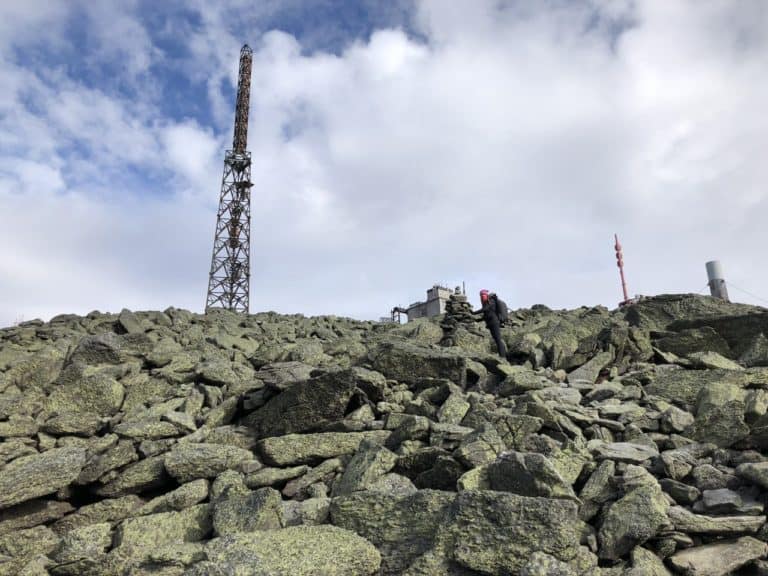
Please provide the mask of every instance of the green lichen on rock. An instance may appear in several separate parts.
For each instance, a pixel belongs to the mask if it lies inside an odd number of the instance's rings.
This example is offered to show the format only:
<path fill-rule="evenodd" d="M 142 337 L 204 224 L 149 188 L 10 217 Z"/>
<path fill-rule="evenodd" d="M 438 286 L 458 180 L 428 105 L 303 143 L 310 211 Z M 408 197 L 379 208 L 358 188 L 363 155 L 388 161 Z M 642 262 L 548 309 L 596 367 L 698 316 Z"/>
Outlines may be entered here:
<path fill-rule="evenodd" d="M 50 494 L 72 483 L 78 476 L 86 461 L 86 449 L 73 447 L 71 448 L 57 448 L 40 454 L 21 457 L 8 464 L 0 470 L 0 509 L 7 508 L 15 504 Z"/>
<path fill-rule="evenodd" d="M 223 568 L 231 574 L 251 574 L 255 576 L 313 576 L 321 574 L 329 576 L 373 576 L 380 567 L 381 559 L 380 554 L 370 542 L 351 532 L 334 526 L 294 526 L 277 531 L 258 532 L 234 534 L 214 539 L 205 547 L 207 561 L 200 564 L 197 570 L 192 570 L 191 575 L 211 574 L 206 569 L 216 567 Z"/>

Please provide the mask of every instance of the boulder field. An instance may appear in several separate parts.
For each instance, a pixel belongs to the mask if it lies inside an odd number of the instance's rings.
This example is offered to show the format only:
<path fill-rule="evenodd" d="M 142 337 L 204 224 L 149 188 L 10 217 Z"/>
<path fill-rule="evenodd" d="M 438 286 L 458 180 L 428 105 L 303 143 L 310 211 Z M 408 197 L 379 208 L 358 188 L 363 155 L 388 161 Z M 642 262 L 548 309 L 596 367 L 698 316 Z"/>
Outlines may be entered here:
<path fill-rule="evenodd" d="M 465 297 L 454 294 L 445 315 L 401 325 L 267 312 L 244 316 L 218 310 L 202 316 L 183 310 L 59 316 L 0 330 L 0 575 L 55 576 L 558 576 L 768 575 L 768 310 L 694 295 L 661 295 L 613 311 L 600 307 L 556 311 L 540 305 L 512 312 L 503 333 L 510 354 L 500 360 L 483 325 L 472 320 Z"/>

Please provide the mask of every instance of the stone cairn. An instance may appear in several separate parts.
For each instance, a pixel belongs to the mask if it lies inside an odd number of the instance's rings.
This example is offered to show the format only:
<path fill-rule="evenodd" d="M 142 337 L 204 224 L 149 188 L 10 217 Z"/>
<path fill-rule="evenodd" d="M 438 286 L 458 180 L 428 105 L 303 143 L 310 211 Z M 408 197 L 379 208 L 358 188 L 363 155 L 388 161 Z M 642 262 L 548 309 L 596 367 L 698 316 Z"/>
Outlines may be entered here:
<path fill-rule="evenodd" d="M 474 326 L 476 320 L 472 313 L 472 306 L 468 301 L 466 295 L 460 293 L 458 287 L 453 295 L 451 295 L 446 305 L 446 311 L 443 319 L 440 324 L 443 331 L 443 337 L 439 345 L 447 347 L 456 345 L 455 338 L 456 332 L 460 325 L 469 328 Z"/>

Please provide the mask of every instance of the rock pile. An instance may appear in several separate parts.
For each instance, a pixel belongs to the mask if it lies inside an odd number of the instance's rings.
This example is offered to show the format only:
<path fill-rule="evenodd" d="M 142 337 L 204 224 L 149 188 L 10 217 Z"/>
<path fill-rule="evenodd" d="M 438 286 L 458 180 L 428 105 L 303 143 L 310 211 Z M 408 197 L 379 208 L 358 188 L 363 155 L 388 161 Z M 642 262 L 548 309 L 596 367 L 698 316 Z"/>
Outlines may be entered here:
<path fill-rule="evenodd" d="M 440 323 L 443 333 L 443 337 L 440 343 L 443 346 L 453 346 L 457 344 L 456 333 L 460 326 L 466 329 L 471 329 L 477 321 L 472 312 L 472 307 L 465 295 L 457 292 L 450 295 L 446 306 L 446 310 Z"/>
<path fill-rule="evenodd" d="M 768 454 L 767 310 L 686 295 L 651 298 L 619 311 L 594 308 L 555 312 L 542 306 L 516 312 L 514 325 L 504 329 L 510 362 L 500 361 L 484 331 L 457 321 L 452 347 L 440 346 L 444 329 L 431 319 L 400 326 L 340 318 L 216 313 L 197 315 L 181 310 L 57 317 L 46 323 L 35 321 L 0 331 L 0 575 L 218 575 L 599 576 L 768 574 Z M 461 315 L 466 303 L 455 298 L 453 315 Z"/>

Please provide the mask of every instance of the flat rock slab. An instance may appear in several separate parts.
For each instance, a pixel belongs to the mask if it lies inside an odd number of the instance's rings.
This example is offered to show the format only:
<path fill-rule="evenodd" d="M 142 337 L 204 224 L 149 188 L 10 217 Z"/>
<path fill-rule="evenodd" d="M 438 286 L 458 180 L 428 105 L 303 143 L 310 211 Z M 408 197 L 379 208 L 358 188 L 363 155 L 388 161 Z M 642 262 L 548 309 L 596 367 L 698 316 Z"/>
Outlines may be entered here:
<path fill-rule="evenodd" d="M 658 456 L 659 452 L 655 449 L 646 445 L 624 442 L 616 442 L 612 443 L 597 443 L 591 449 L 596 455 L 598 460 L 611 460 L 628 463 L 639 464 L 651 458 Z"/>
<path fill-rule="evenodd" d="M 146 491 L 161 487 L 170 480 L 164 464 L 165 455 L 158 455 L 134 463 L 121 470 L 119 475 L 113 480 L 99 487 L 94 491 L 100 496 L 113 498 Z"/>
<path fill-rule="evenodd" d="M 18 505 L 0 512 L 0 536 L 8 533 L 27 528 L 29 528 L 62 518 L 65 515 L 74 511 L 74 507 L 67 502 L 61 502 L 53 500 L 32 500 Z"/>
<path fill-rule="evenodd" d="M 0 472 L 0 509 L 2 509 L 55 492 L 71 483 L 77 478 L 86 462 L 86 448 L 70 447 L 49 450 L 41 454 L 32 455 L 19 458 L 6 465 Z"/>
<path fill-rule="evenodd" d="M 185 483 L 200 478 L 213 478 L 222 472 L 229 469 L 237 469 L 242 463 L 253 460 L 253 454 L 248 450 L 228 445 L 198 443 L 182 443 L 175 446 L 170 452 L 165 455 L 165 467 L 169 474 L 181 483 Z"/>
<path fill-rule="evenodd" d="M 210 505 L 202 504 L 179 512 L 170 512 L 146 515 L 135 518 L 130 518 L 122 522 L 115 535 L 115 545 L 125 549 L 149 551 L 161 546 L 175 543 L 200 541 L 210 536 L 212 530 L 211 511 Z"/>
<path fill-rule="evenodd" d="M 350 531 L 330 525 L 315 526 L 297 526 L 279 530 L 234 534 L 212 540 L 205 548 L 207 558 L 193 574 L 208 574 L 208 567 L 231 567 L 231 573 L 279 576 L 371 576 L 377 573 L 381 563 L 380 554 L 370 542 Z"/>
<path fill-rule="evenodd" d="M 408 342 L 387 342 L 379 346 L 376 350 L 372 352 L 373 366 L 375 370 L 382 373 L 388 378 L 402 382 L 414 383 L 423 378 L 444 378 L 449 380 L 463 388 L 466 383 L 466 375 L 467 363 L 465 358 L 452 353 L 444 349 L 429 348 L 412 344 Z"/>
<path fill-rule="evenodd" d="M 677 570 L 686 575 L 695 576 L 725 576 L 732 573 L 739 568 L 753 561 L 763 557 L 768 551 L 768 545 L 754 538 L 746 536 L 732 541 L 722 542 L 691 548 L 677 553 L 669 558 L 670 564 Z"/>
<path fill-rule="evenodd" d="M 263 439 L 257 443 L 257 448 L 267 464 L 275 466 L 293 466 L 319 460 L 327 459 L 342 455 L 355 453 L 363 440 L 369 440 L 377 444 L 384 444 L 391 433 L 387 431 L 369 431 L 367 432 L 353 432 L 347 433 L 335 432 L 308 434 L 292 434 L 284 436 Z"/>
<path fill-rule="evenodd" d="M 669 507 L 668 516 L 676 530 L 686 533 L 714 535 L 737 535 L 756 532 L 766 521 L 766 516 L 711 516 L 695 514 L 679 506 Z"/>

